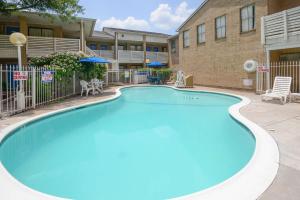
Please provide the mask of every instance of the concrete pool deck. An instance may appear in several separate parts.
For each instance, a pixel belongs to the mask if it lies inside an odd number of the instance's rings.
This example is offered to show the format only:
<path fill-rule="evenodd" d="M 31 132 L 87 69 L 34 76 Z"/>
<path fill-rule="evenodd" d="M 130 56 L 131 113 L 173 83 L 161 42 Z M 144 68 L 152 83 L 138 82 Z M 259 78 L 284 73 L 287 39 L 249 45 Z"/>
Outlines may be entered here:
<path fill-rule="evenodd" d="M 273 183 L 266 192 L 262 195 L 260 199 L 268 200 L 281 199 L 287 199 L 291 200 L 296 199 L 300 196 L 300 150 L 298 147 L 300 143 L 300 104 L 292 103 L 284 105 L 262 102 L 259 96 L 251 92 L 225 89 L 202 87 L 195 87 L 194 90 L 201 90 L 225 92 L 239 95 L 247 97 L 252 100 L 251 104 L 246 106 L 241 109 L 241 113 L 250 120 L 258 124 L 270 133 L 271 136 L 275 139 L 278 144 L 280 152 L 280 166 L 278 174 Z M 8 126 L 31 117 L 52 111 L 72 106 L 100 100 L 113 96 L 116 88 L 109 88 L 102 96 L 90 97 L 75 97 L 53 104 L 41 107 L 35 110 L 31 110 L 5 119 L 0 120 L 0 130 Z"/>

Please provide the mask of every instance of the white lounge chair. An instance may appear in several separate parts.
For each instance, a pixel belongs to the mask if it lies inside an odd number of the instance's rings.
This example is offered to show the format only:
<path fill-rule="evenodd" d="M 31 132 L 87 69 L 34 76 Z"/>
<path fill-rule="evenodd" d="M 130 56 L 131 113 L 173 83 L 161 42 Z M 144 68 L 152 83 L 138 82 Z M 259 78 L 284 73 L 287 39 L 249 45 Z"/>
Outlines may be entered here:
<path fill-rule="evenodd" d="M 277 76 L 279 77 L 275 77 L 274 85 L 272 90 L 269 90 L 266 92 L 267 93 L 262 95 L 262 99 L 263 101 L 268 100 L 278 99 L 280 100 L 282 104 L 284 104 L 288 101 L 287 100 L 291 93 L 290 91 L 291 87 L 292 78 L 290 77 L 281 77 Z"/>
<path fill-rule="evenodd" d="M 92 88 L 94 88 L 91 84 L 86 81 L 82 80 L 80 81 L 81 89 L 81 97 L 83 94 L 85 90 L 86 92 L 86 96 L 88 96 L 89 92 L 95 90 Z"/>
<path fill-rule="evenodd" d="M 91 80 L 91 83 L 94 88 L 93 89 L 93 94 L 95 94 L 95 90 L 97 90 L 101 95 L 103 92 L 103 83 L 105 82 L 98 80 L 100 79 L 95 78 Z"/>
<path fill-rule="evenodd" d="M 180 71 L 177 72 L 177 79 L 175 83 L 175 87 L 180 88 L 185 87 L 186 85 L 185 81 L 185 77 L 184 72 L 180 70 Z"/>

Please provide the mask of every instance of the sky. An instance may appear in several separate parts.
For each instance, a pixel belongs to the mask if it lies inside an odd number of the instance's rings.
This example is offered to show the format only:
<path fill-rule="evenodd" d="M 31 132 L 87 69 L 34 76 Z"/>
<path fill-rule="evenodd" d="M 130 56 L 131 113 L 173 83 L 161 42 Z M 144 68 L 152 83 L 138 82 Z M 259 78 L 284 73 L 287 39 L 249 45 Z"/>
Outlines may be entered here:
<path fill-rule="evenodd" d="M 184 22 L 203 1 L 204 0 L 80 0 L 79 4 L 85 8 L 85 12 L 82 16 L 97 19 L 96 30 L 100 30 L 104 27 L 124 28 L 129 29 L 158 32 L 172 34 L 176 33 L 176 29 Z"/>

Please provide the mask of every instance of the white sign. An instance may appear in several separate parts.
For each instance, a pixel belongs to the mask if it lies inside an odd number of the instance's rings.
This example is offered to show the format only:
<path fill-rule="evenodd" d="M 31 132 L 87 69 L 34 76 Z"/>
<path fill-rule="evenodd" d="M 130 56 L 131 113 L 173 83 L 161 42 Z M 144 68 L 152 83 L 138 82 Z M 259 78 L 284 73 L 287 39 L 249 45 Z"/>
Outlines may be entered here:
<path fill-rule="evenodd" d="M 19 80 L 28 80 L 28 72 L 26 71 L 14 71 L 13 74 L 13 80 L 16 80 L 14 81 Z"/>
<path fill-rule="evenodd" d="M 258 72 L 270 72 L 269 68 L 266 66 L 258 66 L 257 69 Z"/>
<path fill-rule="evenodd" d="M 47 83 L 49 83 L 53 81 L 53 76 L 54 72 L 52 71 L 43 71 L 42 74 L 42 82 Z"/>

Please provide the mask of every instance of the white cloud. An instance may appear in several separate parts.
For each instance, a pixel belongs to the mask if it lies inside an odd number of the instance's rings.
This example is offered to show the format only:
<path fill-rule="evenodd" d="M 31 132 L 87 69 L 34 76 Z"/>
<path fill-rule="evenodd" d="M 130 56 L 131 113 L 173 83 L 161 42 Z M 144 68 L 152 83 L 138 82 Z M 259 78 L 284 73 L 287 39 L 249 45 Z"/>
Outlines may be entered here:
<path fill-rule="evenodd" d="M 143 30 L 148 30 L 149 28 L 149 23 L 145 20 L 141 19 L 137 19 L 133 17 L 130 16 L 125 19 L 118 19 L 114 17 L 109 18 L 111 19 L 103 20 L 97 20 L 97 29 L 102 29 L 103 27 L 122 28 L 126 29 Z"/>
<path fill-rule="evenodd" d="M 156 9 L 151 13 L 150 18 L 150 22 L 156 27 L 162 30 L 168 31 L 174 29 L 174 30 L 190 16 L 194 10 L 189 8 L 187 2 L 183 1 L 183 2 L 179 4 L 177 8 L 174 11 L 169 4 L 160 4 L 157 9 Z"/>

